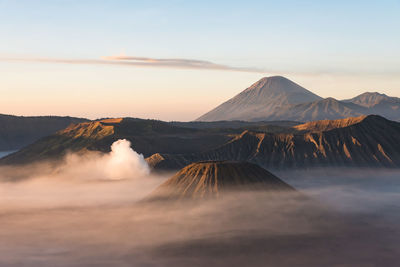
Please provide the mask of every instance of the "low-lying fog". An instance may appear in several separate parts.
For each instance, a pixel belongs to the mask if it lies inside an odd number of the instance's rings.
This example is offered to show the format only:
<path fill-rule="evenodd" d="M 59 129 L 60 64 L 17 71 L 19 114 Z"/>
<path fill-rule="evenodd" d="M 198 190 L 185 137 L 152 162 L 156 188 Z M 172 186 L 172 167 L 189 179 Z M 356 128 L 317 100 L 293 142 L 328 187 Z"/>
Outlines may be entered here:
<path fill-rule="evenodd" d="M 46 163 L 28 166 L 1 167 L 0 175 L 0 266 L 215 266 L 397 266 L 400 253 L 400 216 L 400 170 L 364 169 L 321 169 L 310 171 L 297 171 L 275 172 L 278 176 L 310 198 L 299 198 L 297 194 L 283 193 L 267 193 L 233 192 L 217 200 L 177 203 L 140 201 L 170 175 L 152 175 L 142 156 L 131 150 L 127 141 L 122 140 L 115 143 L 110 154 L 72 155 L 67 156 L 64 163 L 57 166 Z"/>

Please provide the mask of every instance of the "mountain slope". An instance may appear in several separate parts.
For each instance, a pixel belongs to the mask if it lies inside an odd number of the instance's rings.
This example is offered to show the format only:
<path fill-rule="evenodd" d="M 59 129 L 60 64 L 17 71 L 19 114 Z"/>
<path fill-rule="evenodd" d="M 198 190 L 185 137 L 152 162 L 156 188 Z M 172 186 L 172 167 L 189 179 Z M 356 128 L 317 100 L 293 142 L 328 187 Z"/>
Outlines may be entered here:
<path fill-rule="evenodd" d="M 345 103 L 337 100 L 333 98 L 328 98 L 317 101 L 283 107 L 267 118 L 270 120 L 292 120 L 303 121 L 328 120 L 344 118 L 365 115 L 363 114 L 368 114 L 367 108 L 362 107 L 357 105 L 353 103 Z"/>
<path fill-rule="evenodd" d="M 363 107 L 367 108 L 369 114 L 378 114 L 390 119 L 400 121 L 400 98 L 394 97 L 390 97 L 386 95 L 375 92 L 371 93 L 372 92 L 367 92 L 351 99 L 345 100 L 342 102 L 353 103 Z"/>
<path fill-rule="evenodd" d="M 322 120 L 314 121 L 294 126 L 292 127 L 295 129 L 301 132 L 319 132 L 332 130 L 338 128 L 342 128 L 347 127 L 361 122 L 368 116 L 360 116 L 358 117 L 350 117 L 345 119 L 329 120 Z"/>
<path fill-rule="evenodd" d="M 130 141 L 134 150 L 147 156 L 157 152 L 166 153 L 191 153 L 211 149 L 226 142 L 231 139 L 230 133 L 230 129 L 218 131 L 215 130 L 205 131 L 183 127 L 174 126 L 169 123 L 155 120 L 146 120 L 130 118 L 120 118 L 118 119 L 110 119 L 74 124 L 50 136 L 45 137 L 15 153 L 9 155 L 4 158 L 0 159 L 0 164 L 5 164 L 26 163 L 40 160 L 53 159 L 59 159 L 69 152 L 83 152 L 88 150 L 95 151 L 108 152 L 112 143 L 120 139 L 126 139 Z"/>
<path fill-rule="evenodd" d="M 349 102 L 362 106 L 369 108 L 378 105 L 383 102 L 387 103 L 400 104 L 400 98 L 394 97 L 390 97 L 385 94 L 383 94 L 376 92 L 366 92 L 353 98 L 352 99 L 344 100 L 344 102 Z"/>
<path fill-rule="evenodd" d="M 157 169 L 159 165 L 164 168 L 173 168 L 178 165 L 183 166 L 191 162 L 206 160 L 221 160 L 250 161 L 266 168 L 276 169 L 295 168 L 303 168 L 323 166 L 366 167 L 400 167 L 400 123 L 388 120 L 379 116 L 370 115 L 359 118 L 347 119 L 336 121 L 323 121 L 297 126 L 298 134 L 285 134 L 261 133 L 246 131 L 229 142 L 215 149 L 203 153 L 179 155 L 160 155 L 156 158 L 152 158 L 151 165 Z"/>
<path fill-rule="evenodd" d="M 394 97 L 390 97 L 384 94 L 374 93 L 365 93 L 351 99 L 339 101 L 333 98 L 328 98 L 324 99 L 318 96 L 289 80 L 283 77 L 277 76 L 263 78 L 250 87 L 224 103 L 200 117 L 195 121 L 219 121 L 223 120 L 264 121 L 309 121 L 331 119 L 338 119 L 356 116 L 375 114 L 383 116 L 390 119 L 400 121 L 400 98 Z"/>
<path fill-rule="evenodd" d="M 267 118 L 274 113 L 276 109 L 287 105 L 303 103 L 315 101 L 322 98 L 316 95 L 295 83 L 281 76 L 265 77 L 258 81 L 245 90 L 226 102 L 207 113 L 197 119 L 197 121 L 208 121 L 231 120 L 245 120 L 249 121 L 260 118 Z"/>
<path fill-rule="evenodd" d="M 293 188 L 266 170 L 254 164 L 246 162 L 207 161 L 190 164 L 185 167 L 161 185 L 151 194 L 150 199 L 155 198 L 171 199 L 194 198 L 218 197 L 226 191 L 235 190 L 258 190 L 281 191 L 295 191 Z"/>
<path fill-rule="evenodd" d="M 43 137 L 54 133 L 59 130 L 64 128 L 73 123 L 76 123 L 88 121 L 87 119 L 70 117 L 46 116 L 29 117 L 6 115 L 0 114 L 0 151 L 11 150 L 17 150 Z"/>

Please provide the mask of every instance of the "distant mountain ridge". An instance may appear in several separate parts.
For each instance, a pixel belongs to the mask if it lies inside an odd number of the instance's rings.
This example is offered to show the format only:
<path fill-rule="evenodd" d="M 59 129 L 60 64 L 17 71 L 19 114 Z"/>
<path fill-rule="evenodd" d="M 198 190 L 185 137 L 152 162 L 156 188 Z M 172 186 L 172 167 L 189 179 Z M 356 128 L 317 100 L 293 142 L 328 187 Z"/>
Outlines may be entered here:
<path fill-rule="evenodd" d="M 45 136 L 50 135 L 59 130 L 63 129 L 71 124 L 76 123 L 84 122 L 89 120 L 83 118 L 52 116 L 17 116 L 0 114 L 0 151 L 13 150 L 19 149 Z"/>
<path fill-rule="evenodd" d="M 358 96 L 348 100 L 344 100 L 344 102 L 350 102 L 361 106 L 368 107 L 366 108 L 374 107 L 383 103 L 387 104 L 391 103 L 392 104 L 396 104 L 400 103 L 400 98 L 394 97 L 390 97 L 385 94 L 383 94 L 376 92 L 366 92 Z"/>
<path fill-rule="evenodd" d="M 331 120 L 344 118 L 360 116 L 368 113 L 367 109 L 350 102 L 346 102 L 339 101 L 333 98 L 325 98 L 317 101 L 300 104 L 296 105 L 292 105 L 283 107 L 270 116 L 269 119 L 278 120 L 285 120 L 290 118 L 291 120 L 304 121 L 327 120 Z"/>
<path fill-rule="evenodd" d="M 263 78 L 234 97 L 198 118 L 196 121 L 240 120 L 247 121 L 272 121 L 276 120 L 307 121 L 330 119 L 338 119 L 356 116 L 375 114 L 383 116 L 389 119 L 400 121 L 400 98 L 394 97 L 390 97 L 384 94 L 376 93 L 364 93 L 351 99 L 341 101 L 330 97 L 325 99 L 311 92 L 286 78 L 279 76 L 272 76 Z"/>
<path fill-rule="evenodd" d="M 367 108 L 367 112 L 371 114 L 378 114 L 383 116 L 389 119 L 400 121 L 400 98 L 387 96 L 387 95 L 375 92 L 371 93 L 372 92 L 366 92 L 354 98 L 347 100 L 342 101 L 344 102 L 351 103 Z"/>

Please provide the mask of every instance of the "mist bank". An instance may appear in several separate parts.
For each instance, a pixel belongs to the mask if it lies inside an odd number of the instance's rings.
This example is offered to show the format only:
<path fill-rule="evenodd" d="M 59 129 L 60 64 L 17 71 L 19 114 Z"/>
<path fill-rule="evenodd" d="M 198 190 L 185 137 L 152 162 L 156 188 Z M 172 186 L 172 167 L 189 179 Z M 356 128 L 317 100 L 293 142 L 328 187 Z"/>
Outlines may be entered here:
<path fill-rule="evenodd" d="M 374 208 L 364 212 L 342 213 L 316 201 L 301 201 L 289 194 L 236 193 L 226 195 L 222 198 L 200 202 L 187 202 L 129 203 L 122 201 L 113 205 L 86 205 L 78 207 L 63 207 L 47 209 L 1 212 L 2 225 L 0 232 L 0 266 L 7 266 L 161 266 L 325 266 L 329 265 L 354 266 L 366 266 L 383 264 L 387 266 L 396 266 L 398 255 L 399 229 L 396 222 L 377 215 Z"/>
<path fill-rule="evenodd" d="M 121 204 L 125 202 L 131 203 L 142 198 L 165 179 L 160 176 L 150 174 L 150 170 L 143 156 L 131 149 L 129 141 L 123 139 L 113 142 L 110 153 L 87 153 L 81 154 L 71 153 L 66 155 L 62 160 L 57 162 L 47 161 L 19 166 L 6 166 L 0 167 L 0 208 L 3 212 L 9 210 L 27 210 L 32 209 L 70 207 L 84 206 Z"/>
<path fill-rule="evenodd" d="M 309 198 L 299 198 L 297 193 L 275 192 L 228 191 L 220 198 L 198 201 L 173 201 L 143 202 L 143 198 L 171 175 L 156 175 L 149 173 L 142 156 L 131 149 L 126 141 L 120 140 L 108 154 L 72 154 L 66 157 L 61 165 L 42 164 L 1 169 L 0 196 L 0 266 L 9 266 L 204 266 L 325 266 L 329 265 L 352 266 L 368 266 L 375 265 L 396 266 L 399 253 L 400 229 L 398 225 L 400 210 L 400 170 L 321 169 L 309 171 L 283 171 L 274 173 Z M 10 179 L 9 175 L 13 175 L 19 179 Z"/>

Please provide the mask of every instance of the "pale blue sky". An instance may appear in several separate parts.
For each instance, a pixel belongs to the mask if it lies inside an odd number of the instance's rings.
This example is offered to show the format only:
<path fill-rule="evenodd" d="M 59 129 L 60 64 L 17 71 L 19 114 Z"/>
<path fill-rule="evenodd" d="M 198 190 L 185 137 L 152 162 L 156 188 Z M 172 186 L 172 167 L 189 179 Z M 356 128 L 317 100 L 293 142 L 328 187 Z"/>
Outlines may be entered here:
<path fill-rule="evenodd" d="M 0 61 L 1 113 L 27 114 L 53 114 L 95 117 L 110 116 L 132 116 L 156 118 L 170 120 L 190 120 L 244 89 L 261 77 L 277 74 L 284 75 L 324 97 L 348 98 L 364 91 L 379 91 L 400 97 L 400 1 L 168 1 L 84 1 L 60 0 L 44 1 L 0 0 L 0 58 L 24 58 L 90 60 L 107 56 L 122 55 L 138 57 L 195 59 L 238 68 L 255 68 L 265 70 L 261 73 L 236 72 L 227 70 L 203 70 L 180 68 L 144 68 L 136 66 L 125 66 L 31 62 Z"/>

